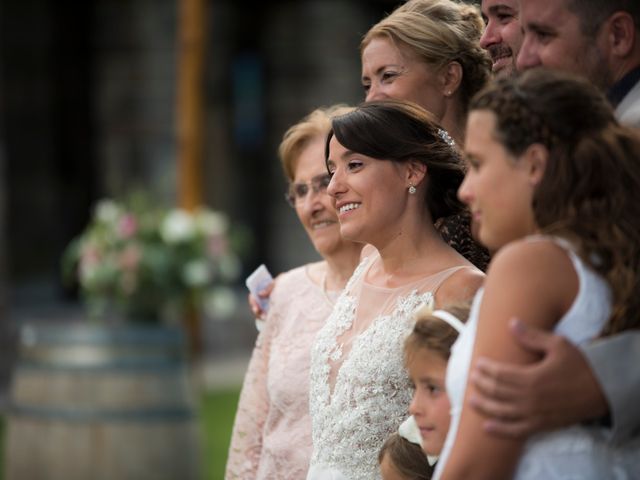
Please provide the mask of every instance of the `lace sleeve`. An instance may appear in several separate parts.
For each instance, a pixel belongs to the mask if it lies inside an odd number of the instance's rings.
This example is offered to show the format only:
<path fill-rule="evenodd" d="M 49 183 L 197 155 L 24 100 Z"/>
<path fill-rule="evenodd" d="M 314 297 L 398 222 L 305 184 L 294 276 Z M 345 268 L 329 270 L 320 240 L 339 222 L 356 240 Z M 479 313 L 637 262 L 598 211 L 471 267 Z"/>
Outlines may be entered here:
<path fill-rule="evenodd" d="M 255 479 L 260 461 L 262 450 L 263 429 L 269 409 L 269 397 L 267 387 L 267 374 L 269 359 L 269 352 L 272 334 L 274 327 L 277 322 L 277 315 L 272 308 L 266 322 L 266 326 L 257 338 L 243 383 L 235 419 L 228 456 L 225 479 L 229 480 L 233 479 L 250 480 Z"/>

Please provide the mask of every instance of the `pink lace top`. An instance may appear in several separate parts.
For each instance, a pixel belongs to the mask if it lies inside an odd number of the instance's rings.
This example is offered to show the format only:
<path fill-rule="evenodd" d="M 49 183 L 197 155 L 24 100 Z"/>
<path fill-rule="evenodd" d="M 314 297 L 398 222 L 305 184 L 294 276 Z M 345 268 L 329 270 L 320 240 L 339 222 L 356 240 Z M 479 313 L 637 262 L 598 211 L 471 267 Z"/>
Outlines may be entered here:
<path fill-rule="evenodd" d="M 227 464 L 226 479 L 248 479 L 305 478 L 308 468 L 312 450 L 311 423 L 309 412 L 309 383 L 310 349 L 318 330 L 322 327 L 332 310 L 332 304 L 320 287 L 311 281 L 307 273 L 307 265 L 280 275 L 270 298 L 271 305 L 265 326 L 257 339 L 245 378 L 238 406 Z"/>

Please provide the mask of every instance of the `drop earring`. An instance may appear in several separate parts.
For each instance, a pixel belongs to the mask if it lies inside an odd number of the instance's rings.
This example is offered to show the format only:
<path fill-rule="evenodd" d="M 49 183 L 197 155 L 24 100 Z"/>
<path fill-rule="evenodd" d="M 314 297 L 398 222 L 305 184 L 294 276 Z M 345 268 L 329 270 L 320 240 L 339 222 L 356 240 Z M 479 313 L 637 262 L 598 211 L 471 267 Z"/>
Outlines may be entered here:
<path fill-rule="evenodd" d="M 414 185 L 410 184 L 410 186 L 408 188 L 408 193 L 412 195 L 416 193 L 417 191 L 416 187 Z"/>

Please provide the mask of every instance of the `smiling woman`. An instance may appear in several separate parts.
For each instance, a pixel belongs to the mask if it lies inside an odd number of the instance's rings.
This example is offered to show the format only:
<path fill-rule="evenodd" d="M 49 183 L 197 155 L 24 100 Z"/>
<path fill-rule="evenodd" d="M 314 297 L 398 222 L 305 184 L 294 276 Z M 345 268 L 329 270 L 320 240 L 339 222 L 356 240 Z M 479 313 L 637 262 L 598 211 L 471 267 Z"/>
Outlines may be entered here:
<path fill-rule="evenodd" d="M 332 178 L 327 190 L 337 208 L 341 235 L 347 239 L 372 245 L 375 249 L 369 249 L 339 298 L 330 317 L 318 333 L 312 351 L 310 379 L 310 404 L 313 432 L 313 453 L 308 479 L 341 478 L 370 480 L 380 477 L 377 459 L 380 446 L 404 419 L 411 399 L 410 381 L 403 366 L 403 341 L 413 326 L 412 311 L 421 304 L 435 300 L 436 304 L 469 300 L 482 281 L 483 274 L 442 240 L 433 224 L 433 217 L 465 210 L 455 195 L 463 176 L 462 165 L 457 151 L 429 114 L 418 105 L 394 101 L 367 102 L 351 112 L 334 118 L 326 146 L 326 162 Z"/>
<path fill-rule="evenodd" d="M 326 191 L 330 180 L 323 161 L 324 145 L 333 115 L 350 111 L 347 106 L 316 110 L 286 132 L 279 150 L 284 171 L 290 183 L 286 197 L 323 261 L 304 265 L 278 276 L 271 297 L 265 327 L 258 337 L 246 375 L 238 407 L 227 465 L 226 479 L 244 479 L 303 478 L 307 471 L 311 452 L 311 429 L 308 409 L 310 348 L 315 335 L 329 315 L 339 291 L 343 288 L 358 262 L 362 245 L 342 239 L 335 209 Z"/>
<path fill-rule="evenodd" d="M 480 46 L 479 42 L 484 26 L 480 13 L 476 7 L 452 0 L 408 0 L 367 31 L 361 43 L 362 81 L 367 101 L 391 98 L 415 102 L 433 114 L 439 122 L 457 142 L 463 141 L 466 116 L 469 101 L 489 80 L 491 64 L 488 55 Z"/>

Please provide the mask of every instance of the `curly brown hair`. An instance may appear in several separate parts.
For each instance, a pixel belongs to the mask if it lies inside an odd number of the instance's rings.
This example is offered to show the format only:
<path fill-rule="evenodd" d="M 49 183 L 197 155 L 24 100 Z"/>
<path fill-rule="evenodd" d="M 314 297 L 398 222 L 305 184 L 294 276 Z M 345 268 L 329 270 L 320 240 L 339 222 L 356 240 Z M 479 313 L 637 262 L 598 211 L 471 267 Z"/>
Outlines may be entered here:
<path fill-rule="evenodd" d="M 640 138 L 637 132 L 619 125 L 605 97 L 586 80 L 566 73 L 535 69 L 514 78 L 501 78 L 478 94 L 471 103 L 470 110 L 488 110 L 496 115 L 496 138 L 516 157 L 533 144 L 543 144 L 549 153 L 544 176 L 534 193 L 533 210 L 537 225 L 543 233 L 564 237 L 574 245 L 582 259 L 607 280 L 612 290 L 613 300 L 612 314 L 603 334 L 610 334 L 640 326 L 640 223 L 640 167 Z"/>

